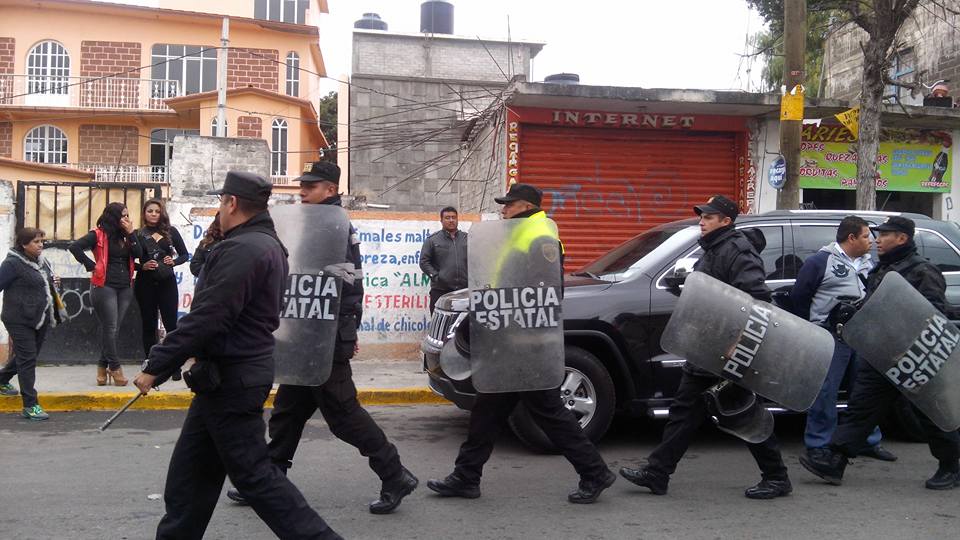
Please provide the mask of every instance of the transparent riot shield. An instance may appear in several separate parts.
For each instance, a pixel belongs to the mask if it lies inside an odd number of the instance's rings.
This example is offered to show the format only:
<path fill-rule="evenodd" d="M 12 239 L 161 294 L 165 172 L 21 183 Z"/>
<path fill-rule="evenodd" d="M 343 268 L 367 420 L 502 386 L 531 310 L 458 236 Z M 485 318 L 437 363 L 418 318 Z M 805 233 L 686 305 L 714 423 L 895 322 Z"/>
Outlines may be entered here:
<path fill-rule="evenodd" d="M 562 275 L 560 248 L 556 224 L 548 218 L 542 217 L 482 222 L 472 225 L 468 239 L 468 266 L 470 342 L 470 358 L 473 386 L 481 393 L 492 393 L 554 389 L 560 386 L 564 376 L 563 332 L 561 311 Z"/>
<path fill-rule="evenodd" d="M 766 398 L 795 411 L 804 411 L 812 405 L 823 384 L 832 359 L 835 339 L 826 330 L 766 302 L 756 300 L 744 292 L 700 272 L 693 272 L 687 279 L 681 296 L 661 338 L 661 345 L 664 350 L 685 358 L 694 365 L 733 382 Z"/>
<path fill-rule="evenodd" d="M 285 285 L 280 315 L 280 325 L 275 334 L 275 379 L 277 383 L 306 386 L 322 385 L 330 376 L 338 324 L 342 280 L 354 278 L 352 265 L 346 262 L 350 224 L 346 211 L 337 206 L 309 204 L 275 206 L 270 211 L 279 237 L 288 250 L 289 276 Z"/>
<path fill-rule="evenodd" d="M 889 272 L 884 277 L 880 285 L 863 306 L 842 329 L 843 338 L 861 357 L 882 374 L 939 427 L 946 432 L 960 428 L 960 350 L 957 346 L 960 341 L 960 330 L 943 315 L 897 272 Z"/>

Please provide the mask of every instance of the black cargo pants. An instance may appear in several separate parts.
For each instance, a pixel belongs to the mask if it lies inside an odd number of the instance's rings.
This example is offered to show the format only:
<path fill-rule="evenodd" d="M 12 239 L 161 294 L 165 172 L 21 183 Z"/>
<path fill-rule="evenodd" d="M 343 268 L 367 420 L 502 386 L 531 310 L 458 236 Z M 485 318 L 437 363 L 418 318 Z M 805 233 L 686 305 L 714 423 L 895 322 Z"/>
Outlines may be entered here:
<path fill-rule="evenodd" d="M 471 411 L 468 435 L 467 439 L 462 445 L 456 460 L 454 472 L 469 484 L 480 484 L 483 466 L 490 458 L 497 438 L 518 403 L 524 403 L 534 420 L 572 465 L 583 480 L 596 484 L 602 481 L 608 468 L 593 444 L 582 431 L 574 414 L 564 406 L 558 388 L 549 390 L 491 394 L 478 393 L 475 404 Z"/>
<path fill-rule="evenodd" d="M 286 471 L 291 465 L 306 423 L 318 409 L 334 435 L 341 440 L 357 448 L 362 455 L 368 458 L 370 467 L 384 483 L 395 480 L 402 476 L 402 467 L 396 447 L 388 441 L 385 434 L 358 401 L 350 364 L 356 342 L 356 327 L 354 317 L 345 317 L 340 329 L 340 335 L 336 343 L 331 375 L 327 382 L 320 386 L 311 387 L 288 385 L 280 385 L 274 400 L 274 408 L 268 424 L 270 440 L 268 444 L 271 460 Z"/>
<path fill-rule="evenodd" d="M 644 469 L 662 477 L 667 477 L 675 472 L 677 466 L 704 422 L 708 419 L 708 410 L 702 393 L 721 380 L 711 374 L 703 375 L 691 372 L 685 367 L 673 402 L 669 410 L 669 418 L 664 430 L 661 442 L 648 457 L 648 464 Z M 757 444 L 745 443 L 759 466 L 764 480 L 782 480 L 787 478 L 787 469 L 783 461 L 776 435 L 772 434 L 767 440 Z M 860 447 L 866 438 L 866 434 L 860 439 Z"/>

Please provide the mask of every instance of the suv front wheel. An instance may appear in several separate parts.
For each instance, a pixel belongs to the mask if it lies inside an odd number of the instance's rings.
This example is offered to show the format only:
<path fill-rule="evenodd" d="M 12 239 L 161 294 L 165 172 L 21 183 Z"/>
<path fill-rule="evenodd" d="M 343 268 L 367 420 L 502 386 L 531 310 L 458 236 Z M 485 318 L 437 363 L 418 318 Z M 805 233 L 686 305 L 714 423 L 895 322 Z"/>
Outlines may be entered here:
<path fill-rule="evenodd" d="M 615 387 L 609 372 L 596 356 L 579 347 L 567 345 L 565 349 L 566 374 L 558 396 L 569 410 L 573 411 L 583 431 L 593 442 L 597 442 L 606 432 L 613 418 L 616 400 Z M 544 453 L 557 453 L 558 449 L 536 423 L 533 417 L 523 403 L 520 403 L 509 417 L 509 425 L 520 441 L 533 450 Z"/>

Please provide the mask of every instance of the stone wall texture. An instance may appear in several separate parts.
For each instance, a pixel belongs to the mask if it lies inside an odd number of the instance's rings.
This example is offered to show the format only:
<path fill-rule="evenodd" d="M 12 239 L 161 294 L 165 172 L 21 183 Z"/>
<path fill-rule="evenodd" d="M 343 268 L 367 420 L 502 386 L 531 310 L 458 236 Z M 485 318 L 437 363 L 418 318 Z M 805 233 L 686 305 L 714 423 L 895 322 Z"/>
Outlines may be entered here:
<path fill-rule="evenodd" d="M 271 91 L 278 92 L 279 84 L 279 58 L 277 50 L 246 48 L 230 49 L 227 68 L 228 88 L 253 87 Z"/>
<path fill-rule="evenodd" d="M 218 138 L 195 135 L 177 136 L 174 140 L 173 157 L 169 172 L 172 198 L 189 197 L 203 197 L 206 192 L 221 186 L 228 170 L 242 170 L 252 172 L 266 178 L 270 178 L 270 151 L 266 141 L 262 139 L 234 138 Z M 202 200 L 209 204 L 209 196 Z"/>
<path fill-rule="evenodd" d="M 81 45 L 80 66 L 80 77 L 101 77 L 130 70 L 135 70 L 141 66 L 141 44 L 134 42 L 87 41 L 82 41 Z M 140 71 L 134 71 L 117 76 L 123 78 L 141 78 Z M 149 69 L 145 75 L 149 77 Z"/>
<path fill-rule="evenodd" d="M 80 125 L 79 130 L 79 162 L 83 164 L 124 165 L 137 165 L 139 143 L 140 139 L 138 129 L 133 126 L 99 125 Z"/>
<path fill-rule="evenodd" d="M 261 138 L 262 134 L 262 120 L 260 117 L 248 116 L 242 116 L 238 118 L 237 132 L 236 133 L 237 137 L 256 138 Z"/>
<path fill-rule="evenodd" d="M 12 123 L 8 122 L 0 122 L 0 157 L 5 157 L 9 158 L 12 157 Z"/>
<path fill-rule="evenodd" d="M 8 37 L 0 37 L 0 74 L 13 74 L 14 70 L 15 54 L 15 39 Z"/>

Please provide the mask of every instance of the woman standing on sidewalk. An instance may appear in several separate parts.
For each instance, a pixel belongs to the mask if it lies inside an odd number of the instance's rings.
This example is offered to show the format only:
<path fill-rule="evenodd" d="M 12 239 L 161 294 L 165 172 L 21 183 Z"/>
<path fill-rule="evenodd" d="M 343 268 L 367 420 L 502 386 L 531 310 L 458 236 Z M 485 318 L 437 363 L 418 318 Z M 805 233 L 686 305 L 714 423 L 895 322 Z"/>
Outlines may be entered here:
<path fill-rule="evenodd" d="M 125 386 L 129 381 L 124 377 L 117 352 L 117 336 L 119 324 L 126 312 L 133 297 L 131 286 L 134 271 L 133 248 L 136 239 L 126 206 L 118 202 L 108 203 L 97 222 L 97 228 L 70 244 L 69 251 L 87 270 L 92 272 L 90 294 L 94 312 L 101 325 L 101 355 L 98 363 L 97 386 L 106 385 L 111 377 L 115 386 Z M 93 250 L 94 261 L 85 254 L 85 250 Z"/>
<path fill-rule="evenodd" d="M 191 272 L 195 277 L 199 277 L 201 271 L 210 253 L 216 245 L 224 238 L 219 223 L 219 212 L 217 212 L 212 222 L 207 229 L 192 257 L 190 263 L 190 268 Z"/>
<path fill-rule="evenodd" d="M 139 260 L 137 276 L 134 285 L 134 291 L 140 310 L 142 325 L 142 341 L 145 357 L 149 356 L 150 348 L 157 343 L 158 310 L 166 333 L 172 332 L 177 326 L 177 311 L 179 297 L 177 280 L 174 271 L 174 267 L 187 261 L 189 257 L 189 253 L 177 229 L 170 226 L 170 221 L 163 202 L 159 199 L 149 199 L 144 203 L 142 211 L 142 227 L 136 233 L 137 242 L 134 246 L 134 256 Z"/>
<path fill-rule="evenodd" d="M 57 279 L 41 256 L 45 234 L 42 230 L 34 228 L 23 228 L 16 234 L 15 245 L 0 266 L 0 290 L 4 293 L 2 311 L 0 317 L 11 338 L 12 356 L 0 371 L 0 395 L 17 395 L 17 390 L 10 382 L 14 374 L 18 376 L 23 405 L 22 415 L 29 420 L 45 420 L 50 417 L 38 404 L 35 382 L 37 358 L 47 330 L 57 324 L 59 315 L 54 300 L 56 293 L 55 283 Z"/>

